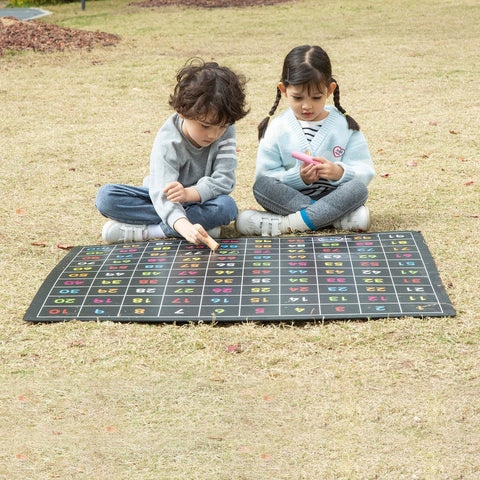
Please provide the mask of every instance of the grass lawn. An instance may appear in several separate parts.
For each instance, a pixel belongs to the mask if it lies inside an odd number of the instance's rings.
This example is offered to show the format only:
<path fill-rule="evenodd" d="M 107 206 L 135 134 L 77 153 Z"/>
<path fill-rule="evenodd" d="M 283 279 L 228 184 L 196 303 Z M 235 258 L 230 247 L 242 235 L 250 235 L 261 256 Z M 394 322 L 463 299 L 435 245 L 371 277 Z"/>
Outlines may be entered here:
<path fill-rule="evenodd" d="M 480 36 L 480 6 L 476 0 L 438 0 L 383 2 L 379 0 L 300 0 L 269 7 L 203 9 L 170 7 L 151 9 L 130 6 L 128 0 L 88 2 L 84 12 L 78 3 L 45 7 L 54 13 L 41 21 L 121 35 L 119 45 L 56 53 L 8 52 L 0 59 L 0 282 L 0 479 L 288 480 L 480 479 L 480 293 L 479 250 L 480 180 L 479 176 L 480 74 L 478 43 Z M 330 55 L 345 109 L 359 122 L 368 140 L 378 175 L 370 185 L 369 205 L 373 218 L 372 231 L 421 230 L 458 315 L 453 318 L 408 318 L 314 324 L 156 325 L 79 322 L 30 325 L 21 318 L 43 280 L 65 254 L 58 244 L 98 244 L 104 220 L 93 205 L 98 186 L 108 182 L 139 184 L 146 173 L 154 136 L 169 114 L 168 100 L 176 72 L 191 55 L 217 61 L 247 75 L 250 114 L 237 124 L 239 161 L 234 197 L 241 209 L 256 206 L 251 190 L 257 143 L 256 126 L 272 106 L 284 56 L 292 47 L 305 43 L 322 45 Z M 240 351 L 229 352 L 227 346 L 241 344 Z"/>

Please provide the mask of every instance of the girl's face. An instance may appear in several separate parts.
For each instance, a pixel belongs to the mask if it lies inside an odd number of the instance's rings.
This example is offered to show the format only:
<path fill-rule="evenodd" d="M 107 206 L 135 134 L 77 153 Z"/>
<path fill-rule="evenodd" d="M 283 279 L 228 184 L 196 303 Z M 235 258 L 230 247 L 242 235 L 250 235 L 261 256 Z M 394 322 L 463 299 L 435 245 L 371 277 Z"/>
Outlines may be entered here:
<path fill-rule="evenodd" d="M 221 137 L 226 130 L 228 126 L 217 125 L 210 123 L 208 117 L 204 120 L 189 119 L 180 114 L 178 115 L 183 119 L 182 128 L 182 132 L 186 137 L 195 147 L 199 148 L 208 146 Z"/>
<path fill-rule="evenodd" d="M 289 106 L 293 111 L 298 120 L 307 121 L 317 121 L 322 120 L 328 116 L 328 111 L 324 110 L 327 99 L 333 92 L 336 86 L 335 82 L 331 82 L 328 88 L 310 85 L 290 85 L 286 86 L 282 83 L 278 84 L 279 88 L 286 98 Z"/>

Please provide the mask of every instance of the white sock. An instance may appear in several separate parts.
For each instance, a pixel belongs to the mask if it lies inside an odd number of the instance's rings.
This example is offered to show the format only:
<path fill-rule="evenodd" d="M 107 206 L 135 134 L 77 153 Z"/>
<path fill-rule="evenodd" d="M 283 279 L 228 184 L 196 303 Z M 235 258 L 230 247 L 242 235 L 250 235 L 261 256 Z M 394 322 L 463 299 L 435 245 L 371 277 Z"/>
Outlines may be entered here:
<path fill-rule="evenodd" d="M 280 229 L 282 233 L 286 233 L 303 232 L 311 230 L 311 228 L 305 223 L 303 219 L 300 211 L 284 216 L 281 221 L 280 225 Z"/>
<path fill-rule="evenodd" d="M 152 239 L 159 239 L 166 238 L 166 236 L 163 230 L 160 225 L 161 224 L 153 224 L 147 226 L 147 237 L 149 237 L 145 240 Z"/>

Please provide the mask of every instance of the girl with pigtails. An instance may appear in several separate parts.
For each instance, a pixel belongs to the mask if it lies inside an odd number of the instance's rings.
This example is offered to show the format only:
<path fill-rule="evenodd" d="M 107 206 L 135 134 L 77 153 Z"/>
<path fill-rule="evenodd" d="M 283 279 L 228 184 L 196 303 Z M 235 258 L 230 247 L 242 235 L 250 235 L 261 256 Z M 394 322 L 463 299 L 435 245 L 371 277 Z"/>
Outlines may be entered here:
<path fill-rule="evenodd" d="M 326 52 L 318 46 L 303 45 L 293 48 L 285 58 L 280 82 L 277 87 L 277 96 L 268 116 L 259 124 L 259 142 L 253 191 L 256 201 L 267 211 L 245 210 L 239 214 L 236 221 L 236 229 L 243 235 L 274 236 L 287 233 L 312 231 L 331 226 L 338 229 L 354 231 L 367 231 L 371 224 L 369 209 L 365 205 L 368 195 L 367 186 L 375 173 L 366 140 L 357 123 L 340 104 L 340 89 L 332 74 L 331 62 Z M 283 96 L 289 108 L 270 122 Z M 302 161 L 292 157 L 292 152 L 299 152 L 311 156 Z M 333 95 L 334 106 L 326 105 L 327 99 Z"/>

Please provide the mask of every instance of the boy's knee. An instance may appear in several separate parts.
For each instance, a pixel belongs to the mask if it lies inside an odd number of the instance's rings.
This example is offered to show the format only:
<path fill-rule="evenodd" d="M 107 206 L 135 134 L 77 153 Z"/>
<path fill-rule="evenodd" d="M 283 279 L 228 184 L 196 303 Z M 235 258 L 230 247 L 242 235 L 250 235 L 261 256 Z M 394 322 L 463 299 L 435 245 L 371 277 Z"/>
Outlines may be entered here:
<path fill-rule="evenodd" d="M 238 209 L 237 205 L 235 201 L 231 196 L 227 195 L 222 195 L 218 198 L 222 200 L 218 205 L 218 214 L 220 218 L 224 218 L 224 223 L 222 224 L 227 224 L 232 221 L 237 217 L 238 213 Z"/>
<path fill-rule="evenodd" d="M 106 184 L 101 186 L 98 191 L 96 196 L 95 203 L 96 208 L 102 213 L 109 210 L 111 202 L 112 196 L 111 194 L 113 185 L 111 184 Z"/>

